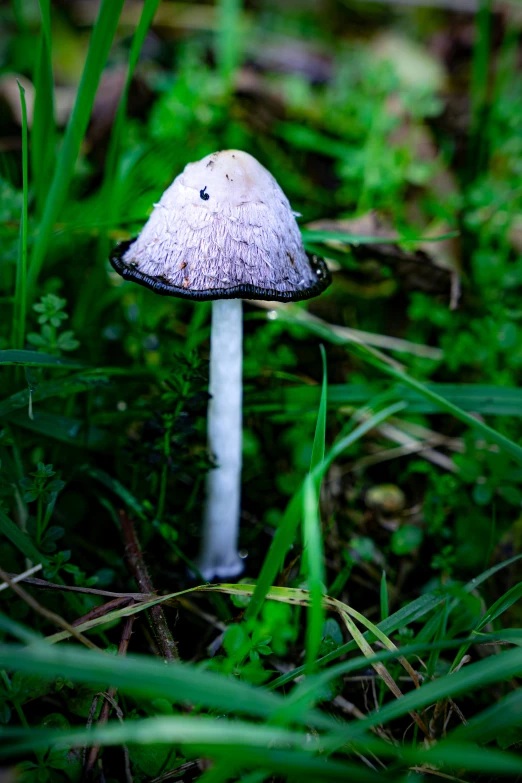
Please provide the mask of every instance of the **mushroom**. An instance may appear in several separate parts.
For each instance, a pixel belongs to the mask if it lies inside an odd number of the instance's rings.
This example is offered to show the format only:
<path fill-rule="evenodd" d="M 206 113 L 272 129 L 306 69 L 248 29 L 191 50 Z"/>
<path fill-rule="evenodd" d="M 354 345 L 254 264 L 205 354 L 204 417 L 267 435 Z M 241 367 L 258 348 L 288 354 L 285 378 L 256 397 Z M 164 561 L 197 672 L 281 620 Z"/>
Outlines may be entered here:
<path fill-rule="evenodd" d="M 110 258 L 112 266 L 122 276 L 149 288 L 159 294 L 195 300 L 212 300 L 208 426 L 208 444 L 218 463 L 208 474 L 202 548 L 196 564 L 205 580 L 237 577 L 244 568 L 237 550 L 240 512 L 242 445 L 242 298 L 285 302 L 307 299 L 319 294 L 330 284 L 331 276 L 324 261 L 305 252 L 298 226 L 288 200 L 272 175 L 250 154 L 236 150 L 214 152 L 197 162 L 189 164 L 164 193 L 139 236 L 116 247 Z"/>

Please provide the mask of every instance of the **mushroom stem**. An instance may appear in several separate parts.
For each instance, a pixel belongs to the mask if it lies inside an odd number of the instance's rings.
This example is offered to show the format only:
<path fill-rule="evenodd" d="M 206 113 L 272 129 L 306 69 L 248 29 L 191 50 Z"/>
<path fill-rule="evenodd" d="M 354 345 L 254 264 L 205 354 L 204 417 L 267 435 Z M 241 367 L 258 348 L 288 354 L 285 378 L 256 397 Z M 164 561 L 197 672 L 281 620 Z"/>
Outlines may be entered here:
<path fill-rule="evenodd" d="M 207 479 L 207 494 L 204 521 L 202 549 L 197 562 L 199 569 L 206 580 L 235 577 L 243 571 L 243 564 L 237 552 L 239 528 L 241 488 L 242 444 L 242 299 L 221 299 L 212 302 L 212 321 L 210 355 L 210 373 L 209 392 L 211 396 L 208 409 L 208 440 L 210 451 L 216 457 L 217 467 L 209 472 Z"/>

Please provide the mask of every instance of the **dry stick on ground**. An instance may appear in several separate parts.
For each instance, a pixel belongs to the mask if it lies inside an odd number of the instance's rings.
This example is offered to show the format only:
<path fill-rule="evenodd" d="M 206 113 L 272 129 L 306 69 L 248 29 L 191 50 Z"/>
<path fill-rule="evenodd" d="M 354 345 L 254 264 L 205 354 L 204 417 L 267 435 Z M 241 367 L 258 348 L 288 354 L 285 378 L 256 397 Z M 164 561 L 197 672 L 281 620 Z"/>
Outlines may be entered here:
<path fill-rule="evenodd" d="M 203 763 L 201 760 L 196 760 L 187 762 L 176 768 L 168 771 L 153 779 L 150 783 L 163 783 L 163 781 L 171 780 L 186 775 L 186 773 L 191 773 L 191 779 L 195 773 L 199 776 L 202 771 Z M 183 781 L 179 782 L 183 783 Z"/>
<path fill-rule="evenodd" d="M 100 744 L 92 746 L 87 754 L 82 778 L 86 781 L 92 779 L 100 748 Z M 121 638 L 118 650 L 118 655 L 123 656 L 126 654 L 131 637 L 133 624 L 135 616 L 131 615 L 125 619 Z M 117 688 L 111 687 L 108 691 L 102 707 L 98 721 L 98 725 L 101 726 L 107 723 L 110 713 L 111 707 L 114 703 Z M 126 780 L 132 782 L 127 759 L 126 760 Z M 94 714 L 99 696 L 95 696 L 91 713 Z"/>
<path fill-rule="evenodd" d="M 144 561 L 143 555 L 132 520 L 125 511 L 120 510 L 119 517 L 125 548 L 126 557 L 129 568 L 140 590 L 144 593 L 154 594 L 154 588 Z M 163 609 L 159 604 L 150 608 L 147 613 L 153 634 L 160 652 L 165 661 L 179 660 L 177 646 L 168 627 Z"/>
<path fill-rule="evenodd" d="M 13 583 L 17 583 L 25 580 L 38 571 L 43 567 L 41 563 L 35 566 L 34 566 L 23 573 L 18 575 L 8 573 L 8 575 L 11 579 Z M 9 588 L 8 582 L 4 582 L 0 584 L 0 591 L 2 591 Z"/>
<path fill-rule="evenodd" d="M 94 650 L 100 651 L 100 649 L 89 639 L 78 631 L 70 624 L 59 615 L 47 609 L 40 604 L 19 585 L 14 582 L 3 569 L 0 568 L 0 578 L 10 586 L 12 590 L 34 610 L 52 623 L 65 630 L 84 645 Z"/>
<path fill-rule="evenodd" d="M 53 583 L 39 578 L 35 578 L 27 575 L 20 575 L 12 574 L 8 572 L 8 576 L 14 581 L 22 581 L 26 583 L 40 588 L 44 590 L 56 590 L 66 592 L 74 592 L 112 598 L 125 598 L 137 600 L 144 600 L 155 597 L 154 596 L 142 593 L 114 592 L 92 588 L 65 585 Z"/>
<path fill-rule="evenodd" d="M 119 597 L 121 598 L 116 598 L 100 606 L 96 606 L 84 615 L 76 619 L 72 624 L 74 627 L 79 626 L 86 622 L 102 617 L 114 610 L 123 608 L 136 603 L 133 597 Z"/>

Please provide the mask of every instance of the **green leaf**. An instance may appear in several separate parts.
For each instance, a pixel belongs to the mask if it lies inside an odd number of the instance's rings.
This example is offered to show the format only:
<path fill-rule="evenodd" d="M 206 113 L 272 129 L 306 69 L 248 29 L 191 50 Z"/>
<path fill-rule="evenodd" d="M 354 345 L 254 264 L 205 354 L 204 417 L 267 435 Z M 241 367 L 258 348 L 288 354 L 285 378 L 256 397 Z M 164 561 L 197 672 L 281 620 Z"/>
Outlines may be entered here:
<path fill-rule="evenodd" d="M 76 369 L 89 369 L 88 365 L 82 362 L 66 359 L 49 354 L 32 351 L 8 349 L 10 350 L 0 350 L 0 365 L 19 365 L 35 367 L 40 367 Z"/>
<path fill-rule="evenodd" d="M 31 396 L 33 403 L 56 396 L 67 396 L 92 389 L 109 386 L 109 378 L 104 374 L 97 371 L 92 371 L 55 379 L 41 383 L 33 390 L 26 389 L 14 394 L 0 402 L 0 417 L 5 416 L 16 410 L 27 408 Z"/>
<path fill-rule="evenodd" d="M 78 447 L 98 451 L 105 450 L 114 446 L 114 441 L 109 433 L 99 428 L 92 426 L 86 427 L 84 420 L 59 415 L 38 409 L 34 411 L 33 419 L 29 418 L 26 411 L 15 411 L 5 418 L 11 423 L 50 438 Z"/>
<path fill-rule="evenodd" d="M 403 525 L 393 532 L 391 543 L 391 547 L 394 554 L 401 556 L 413 552 L 421 543 L 423 539 L 423 532 L 421 528 L 413 525 Z"/>
<path fill-rule="evenodd" d="M 9 723 L 11 716 L 11 710 L 7 701 L 2 699 L 0 702 L 0 723 L 5 725 Z"/>
<path fill-rule="evenodd" d="M 13 522 L 9 518 L 0 507 L 0 532 L 8 538 L 11 542 L 21 553 L 35 564 L 41 563 L 46 566 L 48 559 L 38 551 L 31 538 L 25 533 Z"/>

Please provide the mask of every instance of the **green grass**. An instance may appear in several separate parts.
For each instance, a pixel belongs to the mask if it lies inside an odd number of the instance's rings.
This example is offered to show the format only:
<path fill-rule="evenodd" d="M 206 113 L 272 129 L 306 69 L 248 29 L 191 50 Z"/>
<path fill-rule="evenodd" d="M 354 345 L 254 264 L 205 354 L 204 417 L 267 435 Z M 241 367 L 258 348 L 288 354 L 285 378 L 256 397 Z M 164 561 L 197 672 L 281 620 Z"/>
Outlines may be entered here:
<path fill-rule="evenodd" d="M 0 590 L 0 757 L 21 782 L 78 783 L 87 773 L 81 749 L 100 744 L 99 763 L 106 780 L 149 781 L 190 777 L 203 783 L 419 779 L 430 775 L 472 782 L 522 776 L 519 678 L 522 671 L 520 516 L 522 472 L 520 280 L 522 90 L 516 67 L 520 28 L 506 10 L 504 40 L 498 43 L 492 3 L 483 0 L 474 21 L 473 55 L 453 48 L 454 68 L 428 41 L 468 40 L 470 27 L 449 14 L 403 12 L 396 18 L 361 3 L 355 36 L 352 10 L 339 3 L 334 16 L 319 4 L 246 6 L 238 0 L 173 5 L 147 0 L 137 8 L 103 0 L 94 19 L 87 8 L 40 1 L 39 6 L 17 2 L 5 14 L 4 71 L 33 79 L 35 95 L 20 85 L 20 128 L 9 118 L 7 141 L 0 136 L 0 566 L 9 575 L 41 563 L 36 579 Z M 328 256 L 334 270 L 334 284 L 318 300 L 264 310 L 245 304 L 243 485 L 241 547 L 249 552 L 243 581 L 204 585 L 192 562 L 199 543 L 205 476 L 212 464 L 205 445 L 209 307 L 156 296 L 108 273 L 107 257 L 113 242 L 137 232 L 163 191 L 188 162 L 222 148 L 245 148 L 272 171 L 298 213 L 306 249 Z M 145 622 L 160 607 L 179 648 L 181 661 L 166 666 Z M 122 75 L 109 100 L 113 120 L 102 130 L 93 111 L 97 91 Z M 344 221 L 376 214 L 390 238 L 377 237 Z M 449 275 L 460 270 L 462 293 L 457 310 L 449 309 Z M 110 720 L 98 720 L 97 694 L 111 689 Z M 416 441 L 415 453 L 397 447 L 393 431 Z M 122 534 L 132 522 L 144 561 Z M 154 593 L 143 597 L 142 564 L 150 571 Z M 67 91 L 76 94 L 64 123 L 62 100 Z M 433 79 L 433 57 L 446 79 Z"/>
<path fill-rule="evenodd" d="M 13 313 L 13 343 L 18 348 L 23 348 L 25 343 L 26 320 L 27 310 L 27 272 L 28 250 L 28 191 L 29 187 L 28 176 L 28 146 L 27 113 L 25 90 L 18 81 L 22 114 L 22 170 L 23 204 L 20 225 L 20 239 L 16 277 L 16 283 Z"/>
<path fill-rule="evenodd" d="M 54 229 L 54 225 L 65 201 L 82 141 L 86 131 L 96 92 L 109 52 L 116 29 L 120 12 L 123 5 L 123 0 L 102 0 L 97 21 L 93 31 L 85 65 L 74 106 L 61 147 L 50 185 L 46 194 L 45 205 L 34 241 L 30 264 L 29 279 L 30 295 L 34 298 L 36 285 L 45 260 Z M 48 15 L 44 9 L 42 13 L 44 37 L 48 35 Z"/>
<path fill-rule="evenodd" d="M 50 0 L 40 0 L 39 4 L 41 16 L 41 32 L 39 38 L 39 50 L 35 65 L 34 76 L 35 94 L 34 113 L 31 131 L 31 164 L 37 214 L 41 217 L 46 202 L 49 183 L 52 176 L 55 163 L 57 136 L 54 114 L 54 85 L 52 59 L 51 9 Z"/>

